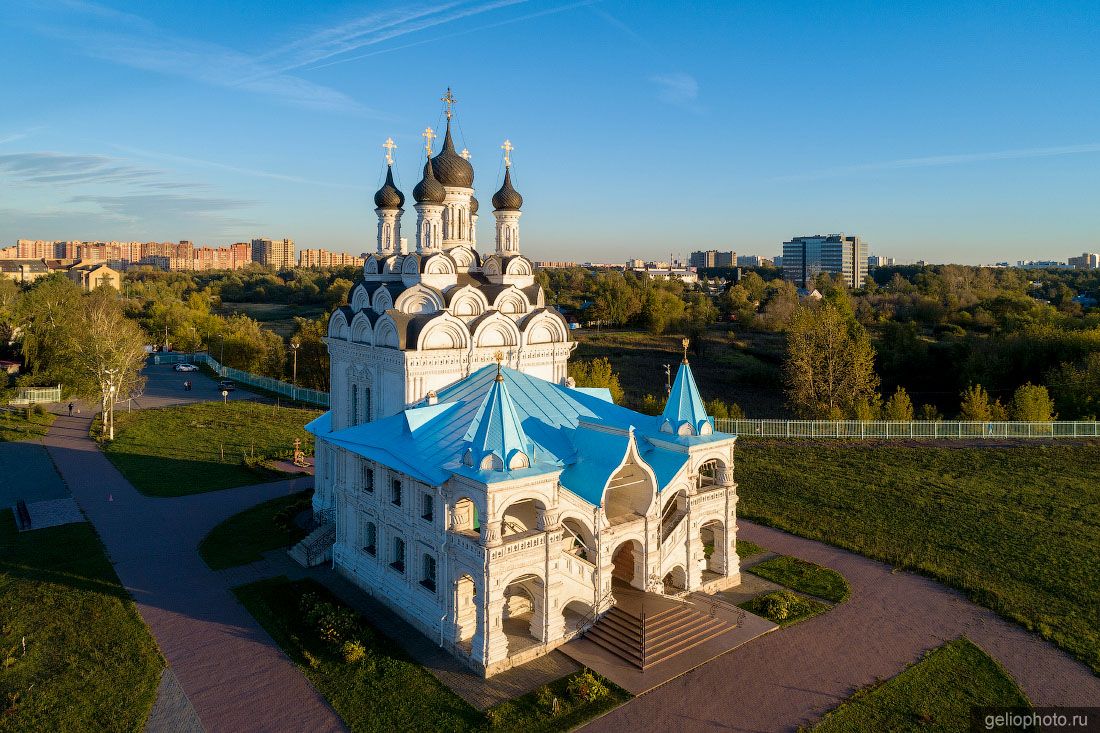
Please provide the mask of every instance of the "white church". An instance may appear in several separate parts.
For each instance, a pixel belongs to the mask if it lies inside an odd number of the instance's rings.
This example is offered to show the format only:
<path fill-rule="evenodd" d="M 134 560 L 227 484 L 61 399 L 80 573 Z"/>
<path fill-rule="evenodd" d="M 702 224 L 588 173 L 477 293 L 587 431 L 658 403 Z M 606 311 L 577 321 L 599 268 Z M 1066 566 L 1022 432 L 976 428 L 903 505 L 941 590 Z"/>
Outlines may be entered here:
<path fill-rule="evenodd" d="M 363 280 L 331 316 L 327 340 L 331 361 L 331 410 L 306 427 L 316 438 L 315 515 L 327 517 L 332 566 L 482 675 L 489 676 L 544 654 L 571 639 L 631 599 L 658 596 L 673 600 L 693 591 L 712 592 L 741 582 L 734 538 L 737 495 L 733 475 L 735 436 L 713 431 L 685 354 L 662 416 L 649 416 L 615 405 L 607 390 L 574 387 L 566 372 L 573 344 L 565 321 L 546 301 L 529 260 L 521 254 L 519 225 L 523 200 L 513 184 L 511 143 L 504 143 L 504 179 L 492 199 L 496 243 L 491 253 L 478 253 L 476 235 L 479 207 L 469 155 L 457 152 L 450 132 L 454 98 L 445 95 L 447 124 L 440 152 L 432 157 L 433 133 L 429 127 L 422 177 L 412 191 L 416 221 L 412 248 L 401 235 L 405 197 L 393 182 L 393 143 L 387 139 L 386 182 L 376 194 L 377 250 L 365 263 Z M 687 644 L 668 631 L 670 649 Z"/>

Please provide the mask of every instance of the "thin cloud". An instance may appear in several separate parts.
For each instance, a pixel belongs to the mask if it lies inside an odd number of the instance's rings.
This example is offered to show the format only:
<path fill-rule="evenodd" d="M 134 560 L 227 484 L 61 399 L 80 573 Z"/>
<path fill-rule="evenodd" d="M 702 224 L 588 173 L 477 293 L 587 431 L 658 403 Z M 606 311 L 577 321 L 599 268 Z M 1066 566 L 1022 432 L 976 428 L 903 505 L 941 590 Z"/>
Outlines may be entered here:
<path fill-rule="evenodd" d="M 648 50 L 655 50 L 654 46 L 645 38 L 628 25 L 604 9 L 594 6 L 588 8 L 590 12 L 594 14 L 641 46 Z"/>
<path fill-rule="evenodd" d="M 439 42 L 474 33 L 562 12 L 591 5 L 600 0 L 582 0 L 582 1 L 543 10 L 491 23 L 481 25 L 441 36 L 437 36 L 349 57 L 342 58 L 309 67 L 307 70 L 312 71 L 322 69 L 341 64 L 373 57 L 401 50 Z"/>
<path fill-rule="evenodd" d="M 776 177 L 775 181 L 801 181 L 837 177 L 862 173 L 917 168 L 946 166 L 993 161 L 1050 157 L 1100 153 L 1100 143 L 1087 143 L 1078 145 L 959 154 L 918 157 L 840 167 L 813 172 Z"/>
<path fill-rule="evenodd" d="M 22 183 L 33 184 L 68 185 L 94 183 L 126 183 L 139 182 L 161 174 L 159 171 L 127 165 L 107 156 L 95 155 L 74 155 L 51 152 L 29 152 L 0 155 L 0 174 Z"/>
<path fill-rule="evenodd" d="M 137 156 L 196 166 L 228 171 L 245 175 L 301 184 L 357 190 L 363 187 L 325 181 L 319 181 L 281 173 L 256 169 L 245 168 L 203 159 L 160 152 L 152 151 L 115 144 L 110 147 Z"/>
<path fill-rule="evenodd" d="M 289 104 L 315 109 L 371 114 L 377 114 L 340 91 L 293 76 L 272 71 L 270 67 L 259 62 L 256 57 L 223 46 L 171 34 L 138 16 L 113 10 L 93 3 L 69 1 L 58 4 L 46 2 L 35 6 L 44 12 L 28 23 L 39 33 L 68 43 L 70 48 L 90 56 L 121 65 L 188 79 L 205 84 L 275 97 Z"/>
<path fill-rule="evenodd" d="M 0 144 L 4 144 L 16 141 L 23 139 L 27 137 L 27 133 L 15 133 L 1 136 L 0 137 Z"/>
<path fill-rule="evenodd" d="M 649 80 L 657 86 L 657 98 L 665 103 L 694 111 L 701 111 L 698 105 L 699 87 L 698 81 L 689 74 L 681 72 L 674 72 L 651 76 Z"/>

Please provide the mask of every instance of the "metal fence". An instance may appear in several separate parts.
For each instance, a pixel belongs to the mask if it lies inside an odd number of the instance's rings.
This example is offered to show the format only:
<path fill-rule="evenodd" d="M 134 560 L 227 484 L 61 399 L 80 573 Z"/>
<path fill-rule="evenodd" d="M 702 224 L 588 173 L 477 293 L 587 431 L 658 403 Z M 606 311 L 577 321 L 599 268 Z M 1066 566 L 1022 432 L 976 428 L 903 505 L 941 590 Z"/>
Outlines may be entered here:
<path fill-rule="evenodd" d="M 17 391 L 17 396 L 9 401 L 9 405 L 16 406 L 22 406 L 40 403 L 53 403 L 60 402 L 62 398 L 62 388 L 60 384 L 55 387 L 20 387 Z"/>
<path fill-rule="evenodd" d="M 223 366 L 206 352 L 197 352 L 192 354 L 182 353 L 159 353 L 153 355 L 153 364 L 198 363 L 206 364 L 220 376 L 243 385 L 255 387 L 299 401 L 323 407 L 329 407 L 329 396 L 327 392 L 304 388 L 279 380 L 254 374 L 240 370 Z"/>
<path fill-rule="evenodd" d="M 814 421 L 751 419 L 716 419 L 715 426 L 718 431 L 749 437 L 783 438 L 898 439 L 944 439 L 1067 438 L 1100 437 L 1100 423 L 1094 421 L 1028 422 L 1007 421 L 989 422 L 942 421 Z"/>

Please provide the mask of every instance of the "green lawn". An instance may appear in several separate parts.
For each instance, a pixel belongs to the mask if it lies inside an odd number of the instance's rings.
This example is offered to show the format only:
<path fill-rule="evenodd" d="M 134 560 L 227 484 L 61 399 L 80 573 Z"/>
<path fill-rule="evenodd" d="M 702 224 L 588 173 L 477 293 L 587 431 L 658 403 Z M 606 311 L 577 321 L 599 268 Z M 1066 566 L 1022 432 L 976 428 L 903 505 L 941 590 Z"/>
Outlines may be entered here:
<path fill-rule="evenodd" d="M 857 693 L 810 729 L 815 733 L 861 733 L 868 731 L 943 733 L 970 730 L 970 708 L 977 706 L 1030 707 L 1026 698 L 1010 676 L 993 660 L 967 639 L 960 638 L 932 651 L 920 661 L 888 681 Z"/>
<path fill-rule="evenodd" d="M 299 667 L 354 732 L 407 730 L 474 731 L 490 730 L 517 731 L 566 730 L 623 702 L 629 695 L 608 683 L 609 695 L 595 702 L 571 704 L 567 697 L 559 716 L 551 719 L 535 692 L 481 713 L 453 693 L 422 667 L 411 661 L 396 643 L 373 629 L 367 622 L 332 596 L 324 587 L 311 580 L 293 581 L 280 577 L 236 588 L 237 597 Z M 565 680 L 553 684 L 551 694 L 564 695 Z M 321 602 L 303 606 L 302 597 L 309 594 Z M 360 642 L 360 651 L 347 642 Z"/>
<path fill-rule="evenodd" d="M 738 452 L 739 512 L 741 516 L 868 555 L 902 568 L 919 571 L 968 592 L 970 597 L 1054 641 L 1100 672 L 1100 629 L 1095 622 L 1095 610 L 1100 606 L 1100 445 L 1047 445 L 973 448 L 884 446 L 831 441 L 819 443 L 741 441 Z"/>
<path fill-rule="evenodd" d="M 44 437 L 55 418 L 53 414 L 46 412 L 39 414 L 21 409 L 0 410 L 0 442 L 9 441 L 28 441 L 39 440 Z"/>
<path fill-rule="evenodd" d="M 82 523 L 18 533 L 10 509 L 0 513 L 0 650 L 4 659 L 0 682 L 0 731 L 79 731 L 84 730 L 141 731 L 151 709 L 164 663 L 155 643 L 117 577 L 90 523 Z"/>
<path fill-rule="evenodd" d="M 286 547 L 300 540 L 306 533 L 292 523 L 293 515 L 308 508 L 312 490 L 307 490 L 267 501 L 230 517 L 212 529 L 199 545 L 199 553 L 210 568 L 217 570 L 242 565 L 261 560 L 263 552 Z"/>
<path fill-rule="evenodd" d="M 812 598 L 802 596 L 786 590 L 778 590 L 763 594 L 752 599 L 738 604 L 738 606 L 781 626 L 785 627 L 812 617 L 829 610 L 830 606 Z"/>
<path fill-rule="evenodd" d="M 747 540 L 736 539 L 736 551 L 739 557 L 742 561 L 747 558 L 753 557 L 767 552 L 765 549 Z"/>
<path fill-rule="evenodd" d="M 104 453 L 138 490 L 147 495 L 167 497 L 198 493 L 257 483 L 275 478 L 275 474 L 258 464 L 266 458 L 292 456 L 294 438 L 301 438 L 304 452 L 312 453 L 312 437 L 302 427 L 319 415 L 321 411 L 262 404 L 246 400 L 226 403 L 199 403 L 119 414 L 116 418 L 116 440 L 103 445 Z"/>
<path fill-rule="evenodd" d="M 755 565 L 747 571 L 754 574 L 802 593 L 814 596 L 835 603 L 846 601 L 850 594 L 850 587 L 846 580 L 837 572 L 819 565 L 788 556 L 780 556 Z"/>

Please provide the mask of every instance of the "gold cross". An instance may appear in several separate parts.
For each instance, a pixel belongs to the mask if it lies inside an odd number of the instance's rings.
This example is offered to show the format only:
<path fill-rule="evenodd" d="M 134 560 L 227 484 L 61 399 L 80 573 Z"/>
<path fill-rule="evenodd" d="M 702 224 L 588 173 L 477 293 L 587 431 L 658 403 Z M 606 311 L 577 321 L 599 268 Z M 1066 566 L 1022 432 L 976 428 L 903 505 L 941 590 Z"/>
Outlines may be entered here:
<path fill-rule="evenodd" d="M 502 351 L 499 350 L 495 352 L 494 357 L 497 363 L 497 374 L 496 381 L 503 381 L 501 374 L 502 364 L 504 359 L 504 355 Z"/>
<path fill-rule="evenodd" d="M 683 363 L 688 365 L 688 360 L 687 353 L 690 342 L 688 338 L 683 338 L 681 343 L 683 348 Z"/>
<path fill-rule="evenodd" d="M 462 158 L 468 161 L 472 157 L 468 150 L 469 149 L 464 148 L 459 154 Z"/>
<path fill-rule="evenodd" d="M 426 140 L 425 148 L 429 157 L 431 156 L 432 150 L 432 140 L 437 136 L 434 132 L 431 127 L 427 127 L 421 134 Z"/>
<path fill-rule="evenodd" d="M 382 147 L 386 149 L 386 159 L 387 165 L 392 166 L 393 162 L 394 162 L 393 153 L 397 146 L 390 136 L 388 137 Z"/>
<path fill-rule="evenodd" d="M 448 87 L 445 94 L 441 99 L 447 106 L 446 115 L 448 120 L 452 118 L 453 113 L 452 108 L 457 101 L 453 95 L 450 87 Z"/>
<path fill-rule="evenodd" d="M 509 140 L 506 139 L 501 147 L 505 151 L 504 156 L 504 160 L 506 167 L 510 167 L 511 161 L 510 154 L 514 147 Z"/>

